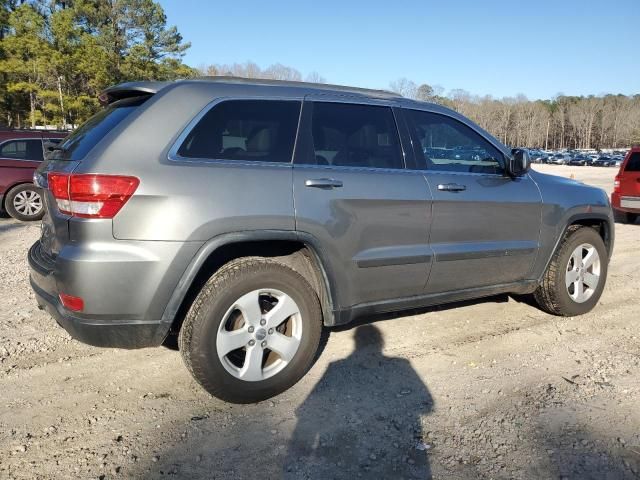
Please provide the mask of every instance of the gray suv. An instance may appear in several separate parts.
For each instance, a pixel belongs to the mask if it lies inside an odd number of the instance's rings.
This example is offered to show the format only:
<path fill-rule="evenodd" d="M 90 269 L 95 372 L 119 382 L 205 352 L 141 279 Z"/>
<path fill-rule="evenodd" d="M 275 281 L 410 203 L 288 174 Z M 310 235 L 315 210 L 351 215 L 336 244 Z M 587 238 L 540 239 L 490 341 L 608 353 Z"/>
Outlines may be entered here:
<path fill-rule="evenodd" d="M 575 181 L 530 171 L 527 152 L 509 149 L 466 118 L 447 108 L 402 98 L 388 92 L 302 83 L 215 78 L 165 82 L 128 83 L 110 88 L 99 97 L 105 108 L 66 139 L 36 173 L 37 184 L 44 189 L 46 209 L 41 238 L 28 252 L 32 285 L 38 301 L 74 338 L 95 346 L 129 348 L 156 346 L 176 340 L 186 365 L 198 382 L 213 395 L 230 402 L 254 402 L 276 395 L 296 383 L 313 363 L 324 327 L 347 324 L 353 318 L 505 293 L 532 294 L 541 308 L 555 315 L 580 315 L 594 308 L 603 290 L 614 239 L 612 210 L 605 192 Z"/>

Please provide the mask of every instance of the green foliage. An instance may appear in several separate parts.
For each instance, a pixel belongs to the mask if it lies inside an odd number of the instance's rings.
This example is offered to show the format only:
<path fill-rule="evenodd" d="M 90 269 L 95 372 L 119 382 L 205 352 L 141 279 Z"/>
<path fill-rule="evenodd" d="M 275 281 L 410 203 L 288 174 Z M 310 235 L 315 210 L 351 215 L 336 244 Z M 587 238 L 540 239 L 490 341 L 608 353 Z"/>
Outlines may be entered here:
<path fill-rule="evenodd" d="M 132 80 L 167 80 L 193 76 L 196 71 L 182 63 L 181 58 L 190 45 L 184 42 L 176 27 L 167 27 L 163 8 L 154 0 L 34 0 L 28 1 L 0 0 L 0 122 L 17 127 L 45 122 L 60 126 L 80 123 L 99 108 L 96 98 L 99 92 L 110 85 Z"/>

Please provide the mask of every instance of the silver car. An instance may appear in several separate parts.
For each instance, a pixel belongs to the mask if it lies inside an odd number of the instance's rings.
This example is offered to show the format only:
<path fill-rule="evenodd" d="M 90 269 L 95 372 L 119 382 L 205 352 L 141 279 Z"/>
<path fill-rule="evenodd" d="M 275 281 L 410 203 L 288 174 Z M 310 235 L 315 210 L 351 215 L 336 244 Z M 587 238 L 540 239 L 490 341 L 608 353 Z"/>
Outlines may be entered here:
<path fill-rule="evenodd" d="M 44 192 L 46 210 L 41 237 L 29 251 L 31 282 L 38 302 L 75 338 L 95 346 L 137 348 L 177 343 L 190 373 L 209 393 L 230 402 L 256 402 L 278 394 L 296 383 L 311 366 L 319 345 L 322 328 L 346 324 L 359 317 L 505 293 L 532 294 L 542 309 L 556 315 L 580 315 L 594 308 L 602 292 L 614 240 L 613 215 L 604 191 L 571 180 L 530 171 L 527 152 L 509 149 L 465 117 L 442 106 L 405 99 L 389 92 L 290 82 L 217 79 L 130 83 L 109 88 L 99 97 L 105 108 L 64 141 L 36 173 L 36 181 Z"/>

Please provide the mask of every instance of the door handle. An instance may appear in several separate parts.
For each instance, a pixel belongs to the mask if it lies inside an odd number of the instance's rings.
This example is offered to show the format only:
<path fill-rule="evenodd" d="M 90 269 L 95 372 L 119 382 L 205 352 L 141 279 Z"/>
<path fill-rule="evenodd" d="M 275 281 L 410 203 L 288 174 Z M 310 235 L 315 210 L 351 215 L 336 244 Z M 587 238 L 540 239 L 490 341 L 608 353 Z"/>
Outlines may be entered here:
<path fill-rule="evenodd" d="M 449 191 L 454 192 L 467 190 L 465 185 L 463 185 L 453 183 L 450 183 L 446 184 L 438 184 L 437 189 L 440 191 Z"/>
<path fill-rule="evenodd" d="M 322 178 L 318 179 L 307 179 L 305 182 L 305 186 L 310 187 L 321 188 L 326 189 L 342 187 L 343 186 L 343 182 L 339 180 L 328 178 Z"/>

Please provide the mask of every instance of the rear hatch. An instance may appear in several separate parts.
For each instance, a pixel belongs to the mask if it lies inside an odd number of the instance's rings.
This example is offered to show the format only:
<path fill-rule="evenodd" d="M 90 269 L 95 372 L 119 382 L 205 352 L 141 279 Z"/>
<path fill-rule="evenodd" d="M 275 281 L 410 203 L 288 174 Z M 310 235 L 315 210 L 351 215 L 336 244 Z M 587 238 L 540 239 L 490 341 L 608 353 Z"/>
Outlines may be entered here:
<path fill-rule="evenodd" d="M 141 105 L 165 83 L 146 82 L 139 84 L 126 84 L 108 89 L 100 95 L 99 100 L 106 107 L 92 117 L 69 136 L 49 154 L 47 159 L 34 174 L 34 182 L 44 190 L 45 215 L 42 222 L 42 228 L 40 244 L 40 252 L 45 259 L 54 260 L 62 247 L 70 241 L 69 228 L 69 221 L 73 216 L 60 212 L 56 199 L 49 188 L 48 177 L 50 173 L 72 174 L 94 147 L 100 142 L 118 125 Z"/>
<path fill-rule="evenodd" d="M 640 151 L 630 151 L 626 161 L 622 163 L 618 178 L 620 184 L 620 193 L 622 197 L 640 197 Z M 637 206 L 633 208 L 638 208 Z"/>

